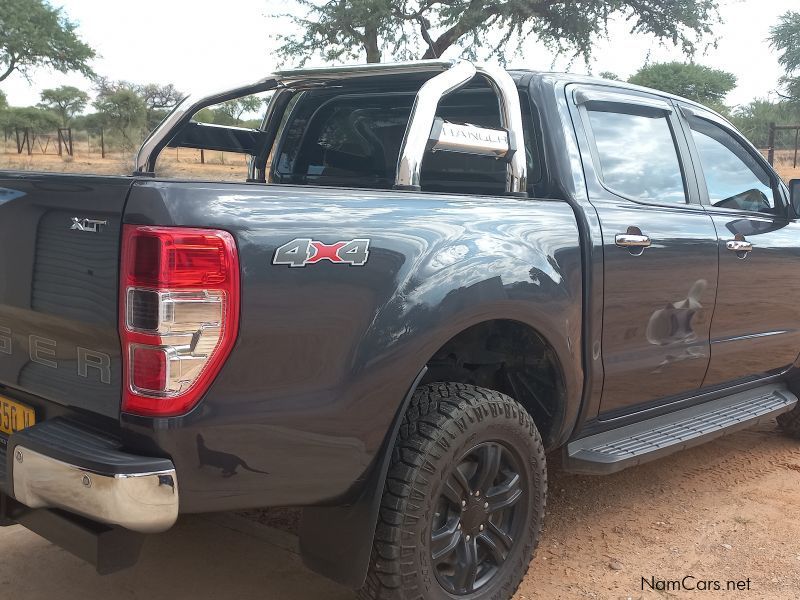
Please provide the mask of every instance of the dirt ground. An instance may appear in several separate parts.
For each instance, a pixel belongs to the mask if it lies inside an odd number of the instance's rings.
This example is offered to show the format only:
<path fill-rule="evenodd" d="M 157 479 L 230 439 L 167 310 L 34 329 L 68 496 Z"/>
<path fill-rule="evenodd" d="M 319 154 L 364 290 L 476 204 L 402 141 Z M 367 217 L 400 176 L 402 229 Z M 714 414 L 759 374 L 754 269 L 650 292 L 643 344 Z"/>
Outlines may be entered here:
<path fill-rule="evenodd" d="M 800 442 L 777 434 L 774 425 L 767 424 L 649 464 L 604 477 L 575 476 L 562 472 L 551 458 L 549 507 L 545 533 L 538 552 L 516 598 L 523 599 L 583 598 L 606 599 L 735 597 L 796 600 L 800 595 Z M 703 580 L 720 581 L 721 591 L 653 591 L 641 579 L 661 581 L 680 580 L 687 576 L 693 577 L 694 586 Z M 742 582 L 740 591 L 728 591 L 728 581 Z"/>
<path fill-rule="evenodd" d="M 800 599 L 800 442 L 778 434 L 774 421 L 612 476 L 594 477 L 566 474 L 560 467 L 558 454 L 549 456 L 549 495 L 545 530 L 536 557 L 514 600 L 594 599 L 605 600 L 736 597 L 746 599 Z M 298 511 L 283 509 L 242 513 L 253 520 L 287 531 L 296 530 Z M 687 586 L 702 586 L 701 582 L 719 582 L 720 591 L 698 591 L 679 589 L 668 582 L 685 579 Z"/>

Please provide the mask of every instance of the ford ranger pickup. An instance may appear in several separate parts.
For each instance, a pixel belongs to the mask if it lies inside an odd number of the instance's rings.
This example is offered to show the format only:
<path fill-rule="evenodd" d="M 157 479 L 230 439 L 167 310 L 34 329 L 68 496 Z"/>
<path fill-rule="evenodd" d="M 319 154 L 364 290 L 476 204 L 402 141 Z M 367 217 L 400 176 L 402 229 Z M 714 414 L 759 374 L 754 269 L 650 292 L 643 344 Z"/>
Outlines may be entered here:
<path fill-rule="evenodd" d="M 237 89 L 184 99 L 141 146 L 133 175 L 114 177 L 0 171 L 0 524 L 21 524 L 108 572 L 135 564 L 144 535 L 169 529 L 181 514 L 281 506 L 302 507 L 299 544 L 308 567 L 358 590 L 364 599 L 510 599 L 525 574 L 540 536 L 547 494 L 546 456 L 560 451 L 564 470 L 590 474 L 612 473 L 775 417 L 785 432 L 800 438 L 797 378 L 800 348 L 800 181 L 786 186 L 756 149 L 721 116 L 693 102 L 619 81 L 438 61 L 283 71 Z M 243 181 L 191 181 L 159 176 L 158 157 L 172 146 L 246 154 L 249 174 Z M 207 125 L 192 119 L 200 110 L 224 101 L 270 91 L 271 98 L 259 129 Z"/>

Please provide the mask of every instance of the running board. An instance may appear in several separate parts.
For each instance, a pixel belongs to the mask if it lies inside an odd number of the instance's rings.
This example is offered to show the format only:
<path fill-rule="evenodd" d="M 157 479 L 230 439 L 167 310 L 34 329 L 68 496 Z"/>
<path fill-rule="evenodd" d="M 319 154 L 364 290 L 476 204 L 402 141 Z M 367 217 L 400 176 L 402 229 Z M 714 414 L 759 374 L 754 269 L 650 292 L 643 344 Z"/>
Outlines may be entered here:
<path fill-rule="evenodd" d="M 752 426 L 793 409 L 799 400 L 781 384 L 772 384 L 732 395 L 633 424 L 572 441 L 566 446 L 564 467 L 568 472 L 587 474 L 608 474 L 668 455 L 674 452 L 701 444 L 720 436 Z"/>

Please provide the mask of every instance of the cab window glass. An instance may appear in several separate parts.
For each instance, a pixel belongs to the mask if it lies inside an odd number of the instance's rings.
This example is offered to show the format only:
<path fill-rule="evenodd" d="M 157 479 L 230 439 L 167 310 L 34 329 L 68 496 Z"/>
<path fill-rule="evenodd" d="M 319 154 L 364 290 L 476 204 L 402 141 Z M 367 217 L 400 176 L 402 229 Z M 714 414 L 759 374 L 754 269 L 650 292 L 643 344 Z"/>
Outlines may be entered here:
<path fill-rule="evenodd" d="M 662 203 L 686 203 L 685 185 L 671 128 L 666 114 L 649 110 L 637 111 L 632 105 L 631 112 L 614 112 L 589 109 L 588 113 L 600 163 L 600 176 L 604 184 L 611 190 L 629 198 Z"/>
<path fill-rule="evenodd" d="M 693 139 L 699 154 L 711 204 L 718 207 L 761 212 L 775 214 L 776 210 L 775 199 L 770 174 L 745 147 L 742 143 L 724 129 L 709 121 L 694 116 L 689 118 Z"/>

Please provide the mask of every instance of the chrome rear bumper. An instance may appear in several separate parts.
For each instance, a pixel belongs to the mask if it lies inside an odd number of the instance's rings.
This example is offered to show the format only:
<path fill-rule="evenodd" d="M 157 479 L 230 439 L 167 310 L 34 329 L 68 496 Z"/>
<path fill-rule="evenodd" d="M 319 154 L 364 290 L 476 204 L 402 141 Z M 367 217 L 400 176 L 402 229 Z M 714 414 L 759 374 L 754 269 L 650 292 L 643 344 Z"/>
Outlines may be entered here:
<path fill-rule="evenodd" d="M 102 473 L 67 463 L 17 444 L 10 459 L 12 467 L 13 494 L 16 500 L 31 508 L 60 508 L 102 523 L 116 525 L 142 533 L 154 533 L 169 529 L 177 521 L 179 501 L 175 468 L 153 472 Z"/>

